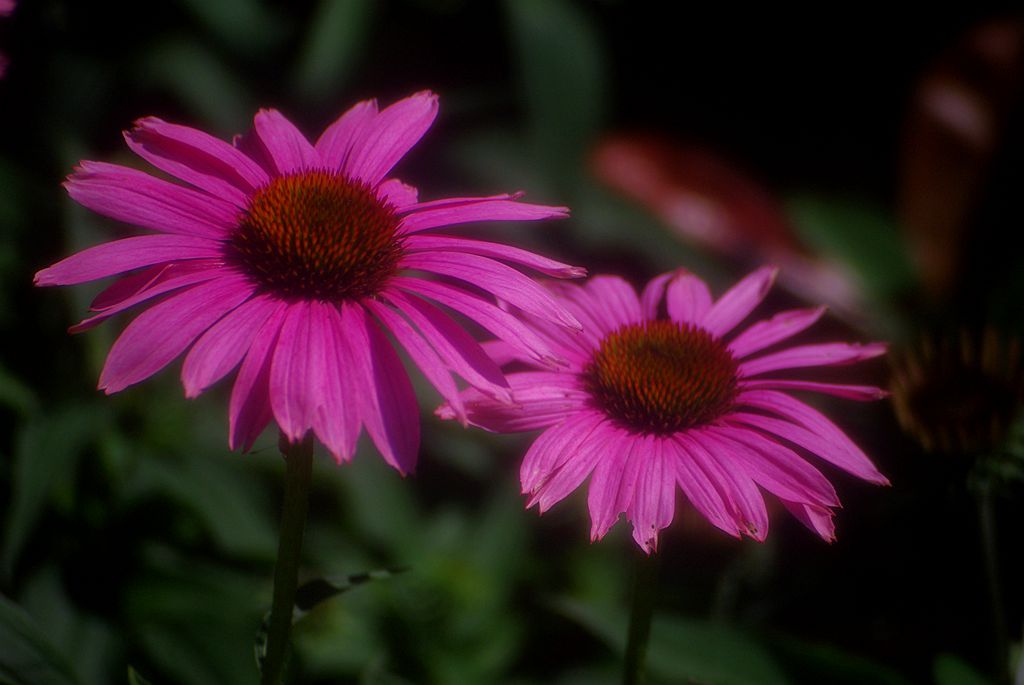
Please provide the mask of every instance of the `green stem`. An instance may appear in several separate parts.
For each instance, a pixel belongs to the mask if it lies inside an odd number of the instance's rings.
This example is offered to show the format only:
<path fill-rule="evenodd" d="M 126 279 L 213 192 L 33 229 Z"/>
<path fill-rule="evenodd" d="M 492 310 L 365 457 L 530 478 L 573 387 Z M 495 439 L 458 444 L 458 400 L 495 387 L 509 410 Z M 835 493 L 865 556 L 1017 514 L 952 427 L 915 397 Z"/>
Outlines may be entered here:
<path fill-rule="evenodd" d="M 986 575 L 988 586 L 996 654 L 997 682 L 1010 684 L 1012 677 L 1009 672 L 1009 639 L 1004 609 L 1002 588 L 1000 580 L 996 525 L 992 489 L 991 483 L 986 482 L 981 485 L 977 495 L 980 530 L 982 540 Z"/>
<path fill-rule="evenodd" d="M 299 443 L 291 443 L 282 435 L 279 445 L 286 462 L 284 500 L 277 559 L 275 567 L 272 607 L 267 634 L 267 647 L 261 675 L 261 685 L 276 685 L 282 681 L 285 662 L 288 652 L 304 527 L 308 508 L 308 498 L 312 466 L 313 443 L 311 434 Z"/>
<path fill-rule="evenodd" d="M 655 601 L 657 594 L 657 584 L 659 559 L 655 553 L 648 555 L 636 549 L 633 573 L 633 583 L 631 603 L 631 611 L 626 648 L 623 678 L 624 685 L 639 685 L 645 681 L 646 656 Z"/>

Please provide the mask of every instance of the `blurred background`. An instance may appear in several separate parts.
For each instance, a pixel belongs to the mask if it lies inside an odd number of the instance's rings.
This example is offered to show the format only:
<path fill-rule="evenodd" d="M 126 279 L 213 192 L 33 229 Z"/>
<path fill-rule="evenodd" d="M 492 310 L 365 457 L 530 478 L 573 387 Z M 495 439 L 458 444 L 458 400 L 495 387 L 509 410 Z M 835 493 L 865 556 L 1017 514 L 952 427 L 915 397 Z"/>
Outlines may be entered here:
<path fill-rule="evenodd" d="M 889 386 L 892 399 L 867 405 L 814 399 L 873 456 L 894 487 L 878 489 L 826 468 L 843 500 L 834 545 L 824 544 L 778 508 L 767 543 L 731 540 L 684 506 L 661 541 L 662 575 L 650 655 L 650 682 L 731 684 L 870 683 L 1002 684 L 1021 666 L 1024 444 L 1020 351 L 1024 274 L 1020 243 L 1024 29 L 1020 17 L 980 2 L 899 17 L 862 11 L 794 15 L 664 11 L 661 3 L 567 0 L 365 0 L 102 2 L 24 0 L 0 24 L 0 48 L 8 60 L 0 100 L 0 682 L 243 684 L 257 681 L 252 642 L 269 603 L 283 468 L 269 430 L 251 455 L 231 454 L 226 448 L 226 382 L 195 401 L 184 401 L 175 367 L 110 399 L 95 391 L 99 368 L 123 321 L 69 337 L 99 287 L 33 290 L 31 274 L 65 255 L 130 231 L 72 204 L 59 184 L 80 158 L 134 164 L 119 134 L 137 117 L 155 115 L 227 137 L 246 130 L 257 107 L 278 107 L 312 138 L 354 101 L 377 96 L 384 104 L 426 87 L 442 96 L 438 123 L 397 171 L 426 198 L 526 190 L 531 201 L 570 205 L 571 221 L 473 230 L 641 284 L 659 272 L 684 265 L 710 281 L 716 294 L 759 263 L 784 269 L 765 309 L 825 302 L 832 314 L 804 339 L 891 340 L 891 359 L 838 370 L 831 380 Z M 624 645 L 632 542 L 622 521 L 601 544 L 590 545 L 585 499 L 578 493 L 543 517 L 522 508 L 516 464 L 532 436 L 490 436 L 433 419 L 437 398 L 421 383 L 424 433 L 419 472 L 404 481 L 366 445 L 350 467 L 318 454 L 302 578 L 328 578 L 341 593 L 313 607 L 296 627 L 295 683 L 615 684 Z"/>

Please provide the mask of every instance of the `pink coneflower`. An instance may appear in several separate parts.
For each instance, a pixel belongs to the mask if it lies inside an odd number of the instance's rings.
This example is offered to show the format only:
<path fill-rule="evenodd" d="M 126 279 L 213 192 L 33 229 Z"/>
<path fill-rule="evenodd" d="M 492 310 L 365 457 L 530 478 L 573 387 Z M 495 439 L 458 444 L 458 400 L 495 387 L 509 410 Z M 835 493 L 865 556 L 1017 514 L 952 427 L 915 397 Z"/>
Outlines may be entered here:
<path fill-rule="evenodd" d="M 528 316 L 534 329 L 569 363 L 563 370 L 535 370 L 508 374 L 515 406 L 503 405 L 470 389 L 462 398 L 471 423 L 499 433 L 545 429 L 528 451 L 521 468 L 522 489 L 543 512 L 581 485 L 588 476 L 592 539 L 601 539 L 623 512 L 632 523 L 635 542 L 648 553 L 656 549 L 659 531 L 672 523 L 677 483 L 692 505 L 714 525 L 732 535 L 765 539 L 769 521 L 760 487 L 777 496 L 798 519 L 827 541 L 833 539 L 832 509 L 840 505 L 831 483 L 796 450 L 807 451 L 861 478 L 881 485 L 888 482 L 858 447 L 829 419 L 785 391 L 819 392 L 857 400 L 875 400 L 885 395 L 879 388 L 764 377 L 774 371 L 851 363 L 884 354 L 885 345 L 834 343 L 799 346 L 756 354 L 806 329 L 822 315 L 824 308 L 784 311 L 731 337 L 729 333 L 758 306 L 773 282 L 776 270 L 765 267 L 749 275 L 715 302 L 701 279 L 682 271 L 655 277 L 640 296 L 618 276 L 595 277 L 583 286 L 551 284 L 563 304 L 584 326 L 583 333 L 569 332 Z M 497 360 L 532 362 L 500 342 L 490 348 Z M 438 411 L 445 419 L 457 415 L 450 405 Z"/>
<path fill-rule="evenodd" d="M 445 399 L 462 414 L 453 372 L 490 397 L 509 398 L 504 376 L 469 334 L 435 304 L 441 304 L 473 320 L 540 363 L 558 358 L 546 343 L 488 298 L 490 293 L 556 325 L 580 325 L 548 292 L 498 258 L 556 277 L 578 277 L 583 271 L 510 246 L 436 234 L 433 229 L 467 222 L 564 218 L 567 209 L 520 203 L 511 195 L 418 202 L 416 189 L 386 175 L 432 124 L 438 107 L 436 95 L 422 91 L 379 112 L 375 101 L 361 102 L 337 119 L 313 145 L 276 110 L 262 110 L 255 116 L 253 132 L 229 144 L 196 130 L 149 117 L 124 134 L 129 147 L 150 165 L 193 186 L 175 184 L 133 169 L 99 162 L 83 162 L 65 185 L 73 199 L 95 212 L 160 233 L 122 239 L 87 249 L 37 273 L 36 285 L 70 285 L 130 272 L 101 293 L 91 305 L 96 314 L 71 328 L 77 333 L 138 304 L 162 298 L 132 321 L 110 349 L 98 386 L 110 394 L 147 379 L 187 350 L 181 375 L 187 397 L 195 397 L 240 365 L 229 407 L 231 448 L 248 448 L 272 419 L 293 443 L 312 430 L 339 462 L 350 459 L 363 426 L 387 462 L 404 474 L 414 467 L 419 441 L 419 415 L 410 381 L 385 331 L 390 332 Z M 443 278 L 430 280 L 411 272 L 428 272 Z"/>

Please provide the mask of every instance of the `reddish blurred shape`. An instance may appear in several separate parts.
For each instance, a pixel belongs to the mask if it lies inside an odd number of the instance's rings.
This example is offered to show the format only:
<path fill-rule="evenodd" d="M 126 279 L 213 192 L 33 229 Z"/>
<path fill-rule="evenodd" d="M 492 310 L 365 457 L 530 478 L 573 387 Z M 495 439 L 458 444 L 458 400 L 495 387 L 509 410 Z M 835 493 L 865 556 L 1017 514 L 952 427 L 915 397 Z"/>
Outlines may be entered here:
<path fill-rule="evenodd" d="M 772 263 L 780 267 L 779 284 L 801 297 L 810 296 L 849 318 L 861 318 L 860 289 L 839 265 L 815 258 L 803 247 L 793 231 L 782 206 L 768 191 L 716 154 L 700 146 L 684 144 L 670 137 L 651 134 L 621 134 L 606 137 L 597 147 L 592 158 L 592 170 L 601 181 L 652 211 L 684 238 L 722 256 L 745 263 L 763 264 Z"/>
<path fill-rule="evenodd" d="M 938 297 L 955 287 L 971 212 L 978 199 L 986 171 L 1003 135 L 1011 109 L 1018 103 L 1024 81 L 1024 23 L 1016 20 L 991 21 L 970 30 L 930 67 L 922 79 L 911 104 L 903 143 L 902 178 L 899 198 L 901 221 L 908 235 L 919 276 L 926 290 Z"/>

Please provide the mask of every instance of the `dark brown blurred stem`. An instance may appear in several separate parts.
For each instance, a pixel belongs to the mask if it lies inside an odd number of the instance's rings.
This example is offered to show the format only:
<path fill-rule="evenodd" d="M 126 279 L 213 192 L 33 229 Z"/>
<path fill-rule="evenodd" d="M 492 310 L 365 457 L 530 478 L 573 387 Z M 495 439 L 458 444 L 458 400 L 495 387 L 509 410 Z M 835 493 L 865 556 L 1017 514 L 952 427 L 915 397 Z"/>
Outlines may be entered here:
<path fill-rule="evenodd" d="M 644 682 L 646 671 L 646 657 L 654 606 L 657 594 L 657 586 L 659 561 L 657 553 L 647 554 L 637 548 L 635 553 L 630 621 L 628 631 L 623 677 L 623 685 L 639 685 Z"/>
<path fill-rule="evenodd" d="M 980 531 L 983 547 L 983 552 L 993 625 L 994 650 L 996 656 L 997 682 L 1009 685 L 1012 680 L 1009 662 L 1009 643 L 999 571 L 996 524 L 991 483 L 985 482 L 980 485 L 976 495 L 978 502 Z"/>
<path fill-rule="evenodd" d="M 288 652 L 304 527 L 308 509 L 308 497 L 312 466 L 313 442 L 310 434 L 301 443 L 291 443 L 282 435 L 279 445 L 286 462 L 284 499 L 277 560 L 275 568 L 272 607 L 268 630 L 267 645 L 261 678 L 261 685 L 276 685 L 281 682 Z"/>

